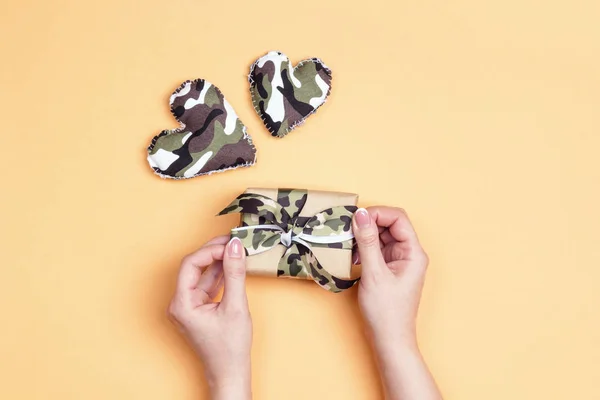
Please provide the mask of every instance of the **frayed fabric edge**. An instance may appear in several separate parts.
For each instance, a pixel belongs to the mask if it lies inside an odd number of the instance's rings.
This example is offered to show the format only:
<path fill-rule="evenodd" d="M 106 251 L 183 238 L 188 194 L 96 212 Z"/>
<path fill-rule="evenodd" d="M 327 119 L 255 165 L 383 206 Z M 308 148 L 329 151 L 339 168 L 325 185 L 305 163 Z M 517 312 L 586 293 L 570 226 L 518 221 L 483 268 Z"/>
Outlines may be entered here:
<path fill-rule="evenodd" d="M 211 175 L 215 173 L 223 172 L 236 169 L 250 167 L 256 164 L 257 158 L 256 154 L 257 150 L 250 135 L 247 131 L 247 128 L 238 115 L 238 120 L 243 124 L 243 140 L 247 140 L 254 152 L 254 159 L 250 162 L 231 167 L 199 173 L 188 177 L 179 177 L 163 174 L 159 168 L 150 166 L 154 173 L 163 179 L 182 180 L 195 178 L 200 176 Z M 202 81 L 209 84 L 215 88 L 223 98 L 225 98 L 223 94 L 217 86 L 206 80 L 201 78 L 191 80 L 187 80 L 180 84 L 173 92 L 169 98 L 170 111 L 174 118 L 180 124 L 179 128 L 161 131 L 159 134 L 154 136 L 150 144 L 147 148 L 148 157 L 154 148 L 158 139 L 164 135 L 180 133 L 186 130 L 185 124 L 181 123 L 176 116 L 172 107 L 172 96 L 178 94 L 188 83 L 191 84 Z M 149 163 L 147 159 L 145 160 Z"/>
<path fill-rule="evenodd" d="M 234 167 L 230 167 L 218 170 L 213 170 L 198 174 L 188 177 L 175 177 L 167 175 L 160 173 L 158 168 L 152 167 L 154 174 L 158 176 L 163 179 L 180 180 L 192 179 L 200 176 L 211 175 L 217 173 L 224 172 L 237 169 L 250 167 L 256 164 L 256 159 L 252 162 L 248 163 L 239 165 Z"/>

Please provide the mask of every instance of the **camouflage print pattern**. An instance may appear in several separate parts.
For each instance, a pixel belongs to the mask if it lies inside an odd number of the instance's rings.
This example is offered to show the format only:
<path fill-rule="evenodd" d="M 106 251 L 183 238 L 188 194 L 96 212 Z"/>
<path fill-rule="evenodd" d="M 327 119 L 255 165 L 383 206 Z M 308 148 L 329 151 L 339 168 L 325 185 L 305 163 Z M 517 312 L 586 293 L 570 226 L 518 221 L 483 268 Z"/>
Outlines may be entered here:
<path fill-rule="evenodd" d="M 217 87 L 202 79 L 184 82 L 170 97 L 171 112 L 182 126 L 176 129 L 163 131 L 153 139 L 148 149 L 148 161 L 155 173 L 164 178 L 184 179 L 242 167 L 248 167 L 255 163 L 256 151 L 251 139 L 247 133 L 246 128 L 228 102 Z"/>
<path fill-rule="evenodd" d="M 257 194 L 245 193 L 240 195 L 227 207 L 220 212 L 219 215 L 238 213 L 251 214 L 259 217 L 260 224 L 274 224 L 279 226 L 283 229 L 287 229 L 288 225 L 282 222 L 285 211 L 278 202 L 268 197 Z"/>
<path fill-rule="evenodd" d="M 357 206 L 345 206 L 332 208 L 319 212 L 308 221 L 302 229 L 302 233 L 314 236 L 327 236 L 350 232 L 352 231 L 352 218 L 357 209 Z M 326 247 L 344 249 L 353 249 L 353 241 L 343 241 L 345 242 L 327 244 L 311 243 L 312 247 Z"/>
<path fill-rule="evenodd" d="M 287 232 L 292 232 L 292 238 L 301 234 L 324 237 L 329 236 L 335 236 L 351 232 L 351 226 L 352 216 L 358 207 L 352 206 L 340 206 L 327 209 L 320 212 L 309 218 L 298 217 L 306 202 L 308 194 L 306 190 L 279 189 L 276 201 L 268 197 L 256 194 L 248 193 L 241 194 L 227 207 L 218 214 L 242 213 L 243 226 L 250 229 L 232 230 L 232 237 L 238 237 L 242 242 L 246 250 L 246 254 L 250 256 L 270 250 L 275 246 L 282 244 L 282 232 L 277 229 L 272 229 L 257 227 L 251 228 L 256 225 L 274 225 Z M 348 280 L 335 277 L 325 270 L 314 255 L 309 247 L 301 243 L 292 241 L 278 264 L 277 276 L 301 278 L 310 278 L 326 289 L 337 293 L 352 286 L 359 280 Z M 327 244 L 309 243 L 311 247 L 326 247 L 342 249 L 352 249 L 355 240 L 350 239 L 342 242 Z"/>
<path fill-rule="evenodd" d="M 324 269 L 317 259 L 312 251 L 304 246 L 294 244 L 294 246 L 290 247 L 279 262 L 278 271 L 278 276 L 288 273 L 292 276 L 301 277 L 308 276 L 322 287 L 334 293 L 338 293 L 351 287 L 358 282 L 361 278 L 347 280 L 338 278 L 332 275 Z M 297 270 L 298 267 L 302 267 L 301 271 L 297 272 L 297 275 L 293 275 Z"/>
<path fill-rule="evenodd" d="M 306 202 L 308 195 L 307 190 L 282 189 L 278 189 L 277 203 L 282 206 L 285 213 L 285 218 L 287 218 L 283 222 L 288 224 L 297 219 Z"/>
<path fill-rule="evenodd" d="M 307 250 L 305 246 L 300 246 L 296 243 L 292 243 L 292 246 L 288 248 L 278 263 L 277 272 L 277 277 L 288 277 L 304 279 L 312 278 L 311 277 L 308 266 L 302 256 Z"/>
<path fill-rule="evenodd" d="M 318 58 L 307 59 L 300 62 L 296 67 L 292 67 L 291 61 L 284 53 L 272 51 L 259 59 L 252 65 L 248 79 L 250 84 L 250 91 L 255 110 L 261 118 L 272 136 L 283 137 L 324 104 L 330 93 L 332 76 L 330 69 Z"/>

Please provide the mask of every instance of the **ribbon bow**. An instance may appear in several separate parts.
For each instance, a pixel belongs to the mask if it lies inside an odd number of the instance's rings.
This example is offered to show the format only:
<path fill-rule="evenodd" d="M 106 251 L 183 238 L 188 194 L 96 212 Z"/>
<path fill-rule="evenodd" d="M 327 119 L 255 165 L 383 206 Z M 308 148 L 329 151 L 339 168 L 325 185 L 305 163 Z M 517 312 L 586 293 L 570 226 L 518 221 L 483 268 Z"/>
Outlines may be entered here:
<path fill-rule="evenodd" d="M 351 228 L 352 216 L 358 207 L 353 206 L 338 206 L 323 210 L 311 217 L 299 217 L 308 196 L 307 190 L 279 190 L 277 200 L 258 194 L 246 193 L 240 195 L 227 207 L 218 214 L 222 215 L 236 213 L 244 214 L 242 227 L 232 229 L 232 237 L 238 237 L 242 242 L 249 256 L 267 251 L 280 244 L 287 248 L 279 262 L 276 276 L 287 276 L 312 279 L 322 287 L 333 292 L 339 292 L 353 286 L 359 279 L 348 280 L 333 276 L 322 267 L 312 250 L 313 247 L 326 247 L 340 249 L 352 249 L 354 238 Z"/>

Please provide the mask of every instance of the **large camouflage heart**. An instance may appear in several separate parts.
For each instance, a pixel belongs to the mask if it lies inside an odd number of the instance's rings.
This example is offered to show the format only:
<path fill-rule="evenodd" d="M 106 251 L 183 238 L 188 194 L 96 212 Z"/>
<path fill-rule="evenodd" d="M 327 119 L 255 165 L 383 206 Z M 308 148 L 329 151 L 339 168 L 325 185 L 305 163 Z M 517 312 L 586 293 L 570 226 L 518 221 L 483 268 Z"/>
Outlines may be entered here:
<path fill-rule="evenodd" d="M 272 136 L 283 137 L 324 104 L 331 90 L 331 70 L 318 58 L 307 59 L 300 62 L 294 68 L 286 55 L 280 52 L 272 51 L 255 61 L 251 68 L 249 77 L 251 97 L 256 111 L 262 119 Z"/>
<path fill-rule="evenodd" d="M 184 82 L 170 97 L 171 112 L 181 124 L 180 129 L 164 130 L 158 135 L 154 137 L 149 147 L 147 160 L 155 173 L 164 178 L 183 179 L 254 165 L 256 157 L 256 150 L 244 125 L 228 102 L 217 87 L 202 79 Z"/>

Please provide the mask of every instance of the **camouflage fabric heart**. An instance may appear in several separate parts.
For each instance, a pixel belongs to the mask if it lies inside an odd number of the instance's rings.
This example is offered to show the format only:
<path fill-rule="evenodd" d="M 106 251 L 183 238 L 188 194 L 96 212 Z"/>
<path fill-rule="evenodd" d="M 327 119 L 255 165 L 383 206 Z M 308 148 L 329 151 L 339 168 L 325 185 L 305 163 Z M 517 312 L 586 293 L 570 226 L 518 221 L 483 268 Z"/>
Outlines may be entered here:
<path fill-rule="evenodd" d="M 217 87 L 202 79 L 184 82 L 170 97 L 171 112 L 180 123 L 182 127 L 171 130 L 165 130 L 153 138 L 152 142 L 148 149 L 148 161 L 155 173 L 164 178 L 183 179 L 254 165 L 256 157 L 256 150 L 245 126 Z"/>
<path fill-rule="evenodd" d="M 318 58 L 307 59 L 299 62 L 297 66 L 293 67 L 288 57 L 281 52 L 273 51 L 260 58 L 252 65 L 248 79 L 250 84 L 250 91 L 255 110 L 262 119 L 272 136 L 283 137 L 300 124 L 324 104 L 330 92 L 332 75 L 330 69 Z"/>

